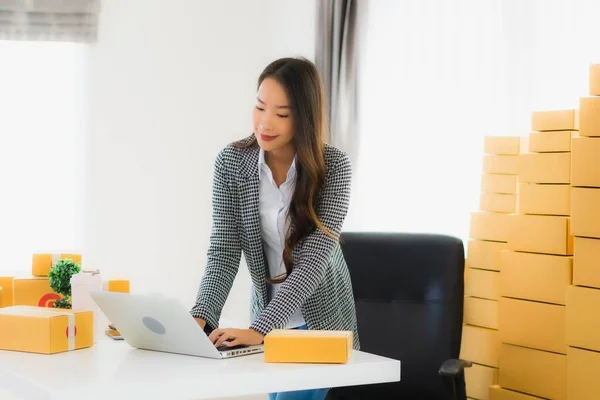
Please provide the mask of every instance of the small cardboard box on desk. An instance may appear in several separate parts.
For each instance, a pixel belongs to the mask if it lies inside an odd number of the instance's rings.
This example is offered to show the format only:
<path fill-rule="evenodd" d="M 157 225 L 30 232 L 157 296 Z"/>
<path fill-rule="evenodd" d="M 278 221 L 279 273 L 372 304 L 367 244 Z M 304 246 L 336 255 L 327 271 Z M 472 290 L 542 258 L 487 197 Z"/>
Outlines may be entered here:
<path fill-rule="evenodd" d="M 283 329 L 285 330 L 274 330 L 265 336 L 264 343 L 264 358 L 266 363 L 319 363 L 342 364 L 346 363 L 350 360 L 352 353 L 353 335 L 351 331 L 335 331 L 301 330 Z"/>
<path fill-rule="evenodd" d="M 44 277 L 29 277 L 27 278 L 14 278 L 13 283 L 13 299 L 11 305 L 37 306 L 40 307 L 52 307 L 54 302 L 62 297 L 51 289 L 49 279 Z"/>
<path fill-rule="evenodd" d="M 2 287 L 2 300 L 0 303 L 0 307 L 7 307 L 13 305 L 13 285 L 14 277 L 0 276 L 0 287 Z"/>
<path fill-rule="evenodd" d="M 55 263 L 59 260 L 64 259 L 70 259 L 76 263 L 81 264 L 82 260 L 82 256 L 79 254 L 47 254 L 37 253 L 32 255 L 32 276 L 38 276 L 45 277 L 49 275 L 50 270 Z"/>
<path fill-rule="evenodd" d="M 13 306 L 0 309 L 0 350 L 7 350 L 46 354 L 53 354 L 93 346 L 93 313 L 89 311 L 78 311 L 40 307 L 24 306 Z"/>

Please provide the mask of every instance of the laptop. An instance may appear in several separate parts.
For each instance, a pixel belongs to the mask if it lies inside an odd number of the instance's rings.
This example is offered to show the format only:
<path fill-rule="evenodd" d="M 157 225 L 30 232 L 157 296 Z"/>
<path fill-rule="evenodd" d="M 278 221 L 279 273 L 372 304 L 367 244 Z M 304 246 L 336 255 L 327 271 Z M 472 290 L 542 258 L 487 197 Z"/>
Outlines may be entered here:
<path fill-rule="evenodd" d="M 176 299 L 163 296 L 123 293 L 103 291 L 90 291 L 90 295 L 109 320 L 118 330 L 125 341 L 133 348 L 217 359 L 223 359 L 259 353 L 264 351 L 264 345 L 225 347 L 216 348 L 202 329 L 181 302 Z"/>

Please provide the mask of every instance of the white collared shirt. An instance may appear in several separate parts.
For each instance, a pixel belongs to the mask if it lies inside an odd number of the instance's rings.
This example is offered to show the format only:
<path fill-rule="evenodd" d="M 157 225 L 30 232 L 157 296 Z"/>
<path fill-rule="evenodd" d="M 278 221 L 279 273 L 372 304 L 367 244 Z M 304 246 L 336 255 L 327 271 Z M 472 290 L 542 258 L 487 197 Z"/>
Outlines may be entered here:
<path fill-rule="evenodd" d="M 286 235 L 290 225 L 287 215 L 295 187 L 296 175 L 296 161 L 295 156 L 287 175 L 286 180 L 279 188 L 274 180 L 272 172 L 265 161 L 264 150 L 260 148 L 259 163 L 259 172 L 260 188 L 259 192 L 260 208 L 260 221 L 263 243 L 269 276 L 273 278 L 286 273 L 283 257 Z M 293 328 L 306 324 L 299 308 L 289 320 L 285 328 Z M 281 284 L 269 285 L 269 299 L 273 298 Z"/>

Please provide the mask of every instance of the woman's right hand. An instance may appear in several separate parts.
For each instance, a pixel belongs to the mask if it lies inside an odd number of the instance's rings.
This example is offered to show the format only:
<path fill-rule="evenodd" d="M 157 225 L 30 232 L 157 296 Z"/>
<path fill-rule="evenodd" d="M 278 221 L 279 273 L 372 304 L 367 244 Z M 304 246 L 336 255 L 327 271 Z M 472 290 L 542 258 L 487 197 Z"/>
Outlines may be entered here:
<path fill-rule="evenodd" d="M 195 319 L 199 326 L 204 330 L 204 329 L 206 325 L 206 321 L 204 319 L 197 317 Z"/>

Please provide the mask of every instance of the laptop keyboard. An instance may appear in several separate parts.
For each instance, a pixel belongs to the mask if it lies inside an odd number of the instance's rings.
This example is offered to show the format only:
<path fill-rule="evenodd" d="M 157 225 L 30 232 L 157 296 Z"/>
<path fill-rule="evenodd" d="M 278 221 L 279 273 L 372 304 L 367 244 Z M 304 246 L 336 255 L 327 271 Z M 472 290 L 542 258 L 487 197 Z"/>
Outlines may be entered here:
<path fill-rule="evenodd" d="M 220 351 L 226 351 L 240 349 L 248 347 L 249 346 L 244 345 L 230 346 L 222 345 L 217 348 Z"/>

